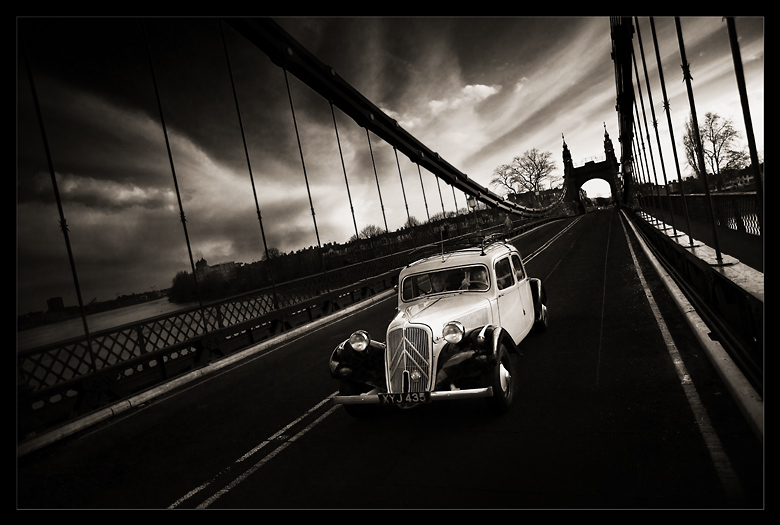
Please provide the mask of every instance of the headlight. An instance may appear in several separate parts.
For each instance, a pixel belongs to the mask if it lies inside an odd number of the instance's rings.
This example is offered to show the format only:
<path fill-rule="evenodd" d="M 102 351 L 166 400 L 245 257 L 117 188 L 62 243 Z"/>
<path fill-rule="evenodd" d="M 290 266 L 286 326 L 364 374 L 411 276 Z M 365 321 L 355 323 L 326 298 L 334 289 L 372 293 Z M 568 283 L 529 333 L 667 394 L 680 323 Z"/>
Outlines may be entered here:
<path fill-rule="evenodd" d="M 443 327 L 442 334 L 443 338 L 449 343 L 457 343 L 461 341 L 465 333 L 464 325 L 457 321 L 453 321 L 448 323 Z"/>
<path fill-rule="evenodd" d="M 369 346 L 370 342 L 370 338 L 367 332 L 360 330 L 355 332 L 350 336 L 349 341 L 350 346 L 355 350 L 361 352 L 365 350 Z"/>

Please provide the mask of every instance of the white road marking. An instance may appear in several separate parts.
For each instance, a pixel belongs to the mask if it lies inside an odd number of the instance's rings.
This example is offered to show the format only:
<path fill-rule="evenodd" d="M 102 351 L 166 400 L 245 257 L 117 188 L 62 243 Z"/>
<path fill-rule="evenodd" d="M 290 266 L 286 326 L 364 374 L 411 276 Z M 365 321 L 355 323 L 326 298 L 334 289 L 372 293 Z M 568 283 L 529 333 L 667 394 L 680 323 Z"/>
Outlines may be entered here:
<path fill-rule="evenodd" d="M 237 459 L 234 464 L 221 471 L 210 480 L 192 490 L 168 507 L 173 509 L 192 498 L 222 477 L 228 474 L 231 468 L 244 461 L 269 444 L 277 442 L 283 437 L 285 432 L 314 412 L 339 392 L 335 392 L 310 409 L 303 415 L 290 423 Z M 196 507 L 200 509 L 206 508 L 220 497 L 228 492 L 263 466 L 291 444 L 334 412 L 339 406 L 332 406 L 322 415 L 291 438 L 283 443 L 247 470 L 242 473 Z M 526 258 L 524 263 L 532 259 L 547 248 L 582 218 L 578 216 L 574 221 Z M 258 355 L 254 359 L 267 355 L 267 352 Z M 283 346 L 293 342 L 288 340 Z"/>
<path fill-rule="evenodd" d="M 172 504 L 169 509 L 175 508 L 195 495 L 229 472 L 232 467 L 244 461 L 268 444 L 278 442 L 288 430 L 306 418 L 332 399 L 339 392 L 334 392 L 308 410 L 305 414 L 294 420 L 243 455 L 230 466 L 216 475 L 209 481 L 197 487 Z M 334 405 L 318 418 L 266 456 L 247 471 L 239 476 L 202 503 L 196 508 L 205 508 L 240 483 L 284 449 L 326 418 L 339 407 Z"/>
<path fill-rule="evenodd" d="M 704 406 L 699 397 L 695 386 L 692 381 L 673 339 L 648 286 L 633 249 L 625 224 L 621 222 L 636 271 L 658 325 L 684 391 L 714 466 L 721 481 L 722 486 L 727 496 L 732 503 L 741 503 L 744 499 L 742 486 L 738 478 L 732 469 L 731 464 L 714 429 Z"/>
<path fill-rule="evenodd" d="M 547 248 L 556 240 L 560 237 L 567 231 L 575 225 L 583 217 L 578 215 L 578 217 L 549 240 L 525 258 L 523 260 L 524 265 L 531 260 Z"/>
<path fill-rule="evenodd" d="M 625 226 L 621 221 L 635 267 L 675 367 L 707 447 L 725 490 L 731 499 L 742 499 L 742 489 L 738 479 L 731 468 L 729 461 L 712 426 L 673 340 L 648 287 L 631 245 Z M 279 446 L 196 507 L 199 509 L 206 508 L 219 498 L 234 488 L 267 463 L 290 445 L 332 414 L 339 407 L 334 405 L 303 429 Z M 237 459 L 233 465 L 226 468 L 211 480 L 194 489 L 168 507 L 175 508 L 192 497 L 224 475 L 234 466 L 244 461 L 269 444 L 277 442 L 284 436 L 285 432 L 317 410 L 338 393 L 335 392 L 318 403 L 304 414 L 287 425 Z M 582 218 L 578 218 L 541 247 L 532 253 L 524 262 L 531 260 Z"/>

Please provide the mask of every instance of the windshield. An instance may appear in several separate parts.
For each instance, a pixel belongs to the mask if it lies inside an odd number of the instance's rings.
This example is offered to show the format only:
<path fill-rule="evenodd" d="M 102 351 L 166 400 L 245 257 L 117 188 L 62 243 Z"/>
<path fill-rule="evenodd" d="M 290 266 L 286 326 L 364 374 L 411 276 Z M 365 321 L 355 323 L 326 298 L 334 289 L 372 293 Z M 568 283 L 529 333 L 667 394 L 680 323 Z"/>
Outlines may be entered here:
<path fill-rule="evenodd" d="M 490 285 L 487 268 L 482 265 L 473 265 L 473 266 L 454 268 L 410 275 L 405 278 L 402 284 L 402 297 L 405 302 L 422 296 L 455 291 L 485 291 L 489 289 Z"/>

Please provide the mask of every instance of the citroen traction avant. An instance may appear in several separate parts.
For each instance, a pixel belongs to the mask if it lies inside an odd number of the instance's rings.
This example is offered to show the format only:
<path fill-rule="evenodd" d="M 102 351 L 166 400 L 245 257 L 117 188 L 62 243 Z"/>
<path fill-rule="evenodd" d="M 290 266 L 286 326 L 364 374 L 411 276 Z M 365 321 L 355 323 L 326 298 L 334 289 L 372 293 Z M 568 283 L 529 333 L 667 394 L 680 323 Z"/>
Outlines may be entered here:
<path fill-rule="evenodd" d="M 515 397 L 513 356 L 521 354 L 519 345 L 531 332 L 544 331 L 547 325 L 546 295 L 541 280 L 527 276 L 520 252 L 508 242 L 487 238 L 467 247 L 461 247 L 419 259 L 402 269 L 398 281 L 397 313 L 387 328 L 384 343 L 376 340 L 364 330 L 357 330 L 335 348 L 330 359 L 330 373 L 339 383 L 339 392 L 333 402 L 342 405 L 349 414 L 358 417 L 369 415 L 383 405 L 408 408 L 433 401 L 483 397 L 497 413 L 508 413 Z"/>

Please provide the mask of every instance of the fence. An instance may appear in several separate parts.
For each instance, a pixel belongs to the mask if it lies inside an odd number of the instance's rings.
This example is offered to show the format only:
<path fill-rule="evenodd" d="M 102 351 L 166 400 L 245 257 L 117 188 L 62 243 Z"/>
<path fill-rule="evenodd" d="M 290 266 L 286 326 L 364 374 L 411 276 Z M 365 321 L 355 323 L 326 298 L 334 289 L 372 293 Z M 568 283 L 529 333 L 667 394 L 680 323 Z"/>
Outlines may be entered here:
<path fill-rule="evenodd" d="M 758 219 L 759 212 L 756 193 L 745 192 L 743 193 L 712 193 L 709 197 L 712 203 L 717 226 L 727 228 L 741 232 L 759 236 L 762 235 L 761 225 Z M 707 205 L 708 196 L 703 194 L 695 194 L 682 196 L 678 194 L 667 195 L 662 194 L 642 197 L 643 206 L 660 209 L 667 214 L 671 211 L 677 221 L 683 221 L 685 217 L 685 207 L 691 220 L 710 221 Z"/>

